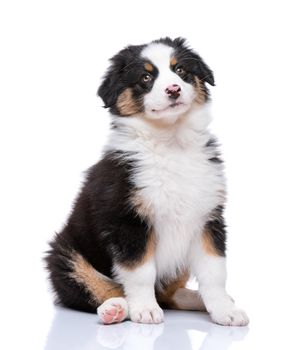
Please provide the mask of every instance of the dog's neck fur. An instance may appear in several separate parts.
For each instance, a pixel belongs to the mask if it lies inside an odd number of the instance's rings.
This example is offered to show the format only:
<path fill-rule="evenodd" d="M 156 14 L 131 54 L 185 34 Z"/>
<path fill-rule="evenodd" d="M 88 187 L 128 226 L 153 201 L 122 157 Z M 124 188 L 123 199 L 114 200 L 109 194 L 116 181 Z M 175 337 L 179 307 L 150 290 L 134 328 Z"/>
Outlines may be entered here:
<path fill-rule="evenodd" d="M 208 127 L 210 123 L 211 119 L 209 111 L 209 105 L 197 105 L 187 113 L 181 116 L 173 123 L 164 123 L 160 120 L 151 120 L 142 116 L 120 117 L 115 116 L 112 121 L 114 126 L 111 132 L 106 148 L 106 150 L 116 149 L 128 152 L 139 151 L 140 145 L 145 144 L 146 147 L 149 144 L 153 146 L 157 144 L 163 146 L 167 146 L 176 145 L 183 148 L 190 146 L 190 145 L 201 144 L 208 141 L 209 136 Z"/>

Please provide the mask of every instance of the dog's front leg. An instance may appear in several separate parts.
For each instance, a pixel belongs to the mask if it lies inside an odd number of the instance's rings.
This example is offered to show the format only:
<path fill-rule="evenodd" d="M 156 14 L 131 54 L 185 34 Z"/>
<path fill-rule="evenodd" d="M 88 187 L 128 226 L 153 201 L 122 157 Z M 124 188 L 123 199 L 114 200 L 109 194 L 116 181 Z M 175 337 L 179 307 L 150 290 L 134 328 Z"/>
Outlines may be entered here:
<path fill-rule="evenodd" d="M 191 251 L 191 268 L 197 279 L 199 284 L 199 292 L 212 319 L 216 323 L 229 326 L 244 326 L 248 324 L 248 318 L 245 312 L 237 308 L 236 307 L 232 298 L 227 294 L 225 289 L 226 279 L 226 260 L 225 256 L 218 254 L 215 248 L 210 246 L 211 242 L 210 241 L 206 242 L 203 235 L 198 237 L 193 241 Z"/>
<path fill-rule="evenodd" d="M 124 291 L 128 305 L 130 319 L 135 322 L 146 323 L 161 323 L 163 320 L 163 312 L 156 300 L 154 287 L 156 278 L 156 271 L 154 258 L 150 257 L 148 260 L 131 267 L 116 265 L 116 273 L 118 281 L 123 285 Z"/>

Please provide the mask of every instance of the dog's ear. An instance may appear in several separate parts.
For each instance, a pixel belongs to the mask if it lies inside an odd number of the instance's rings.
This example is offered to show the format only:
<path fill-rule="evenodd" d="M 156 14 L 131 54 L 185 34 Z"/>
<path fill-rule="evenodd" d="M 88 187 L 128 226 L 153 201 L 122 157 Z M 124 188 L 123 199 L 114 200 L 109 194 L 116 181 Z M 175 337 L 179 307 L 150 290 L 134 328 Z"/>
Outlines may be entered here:
<path fill-rule="evenodd" d="M 212 71 L 199 55 L 195 52 L 191 50 L 191 57 L 194 73 L 195 74 L 198 76 L 201 81 L 206 82 L 212 86 L 215 86 L 214 76 Z"/>
<path fill-rule="evenodd" d="M 126 74 L 128 74 L 130 63 L 134 61 L 134 57 L 140 50 L 141 46 L 128 46 L 120 51 L 114 56 L 110 60 L 111 64 L 103 78 L 102 84 L 100 86 L 98 90 L 98 96 L 102 98 L 105 108 L 112 108 L 116 103 L 117 99 L 120 94 L 126 87 Z"/>
<path fill-rule="evenodd" d="M 99 88 L 97 93 L 99 97 L 103 100 L 105 108 L 109 108 L 116 104 L 120 89 L 120 78 L 121 64 L 120 66 L 116 59 L 116 61 L 115 62 L 113 57 L 111 60 L 112 63 L 103 78 L 103 80 Z"/>
<path fill-rule="evenodd" d="M 212 71 L 199 55 L 194 51 L 188 47 L 184 38 L 179 37 L 174 39 L 173 43 L 175 48 L 176 49 L 181 60 L 189 69 L 192 74 L 197 76 L 200 80 L 209 84 L 215 86 L 214 76 Z"/>

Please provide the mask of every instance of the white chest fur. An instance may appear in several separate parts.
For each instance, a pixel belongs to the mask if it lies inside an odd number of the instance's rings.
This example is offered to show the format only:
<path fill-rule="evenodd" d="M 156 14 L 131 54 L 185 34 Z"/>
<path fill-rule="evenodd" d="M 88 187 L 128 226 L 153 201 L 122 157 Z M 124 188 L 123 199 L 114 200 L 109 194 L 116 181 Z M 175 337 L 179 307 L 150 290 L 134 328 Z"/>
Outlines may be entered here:
<path fill-rule="evenodd" d="M 136 166 L 132 179 L 151 217 L 151 223 L 157 238 L 155 258 L 158 279 L 176 277 L 177 273 L 189 268 L 189 252 L 192 239 L 201 233 L 211 211 L 218 205 L 223 203 L 224 183 L 223 173 L 221 164 L 209 162 L 210 152 L 205 146 L 211 136 L 206 128 L 208 123 L 205 115 L 201 113 L 191 115 L 184 123 L 167 129 L 155 129 L 147 125 L 141 120 L 136 118 L 120 120 L 120 129 L 112 134 L 109 143 L 109 147 L 135 154 Z"/>
<path fill-rule="evenodd" d="M 162 145 L 155 147 L 149 147 L 141 157 L 134 179 L 137 187 L 141 188 L 140 194 L 152 214 L 151 218 L 157 240 L 156 251 L 157 278 L 174 277 L 179 270 L 183 270 L 189 267 L 188 253 L 192 238 L 201 232 L 210 212 L 221 203 L 221 194 L 223 190 L 223 182 L 216 167 L 208 161 L 208 156 L 200 145 L 193 144 L 183 147 L 175 143 L 171 145 Z"/>

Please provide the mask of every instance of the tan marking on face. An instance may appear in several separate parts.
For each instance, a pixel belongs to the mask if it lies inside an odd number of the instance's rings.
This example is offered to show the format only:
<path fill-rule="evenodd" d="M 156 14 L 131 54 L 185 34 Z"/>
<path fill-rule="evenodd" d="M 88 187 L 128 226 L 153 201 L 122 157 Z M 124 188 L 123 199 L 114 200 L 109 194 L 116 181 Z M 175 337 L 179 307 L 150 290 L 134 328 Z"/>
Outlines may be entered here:
<path fill-rule="evenodd" d="M 146 71 L 151 72 L 155 69 L 154 68 L 152 64 L 147 62 L 147 63 L 144 64 L 144 67 Z"/>
<path fill-rule="evenodd" d="M 177 63 L 177 59 L 174 57 L 173 56 L 170 62 L 171 66 L 175 66 Z"/>
<path fill-rule="evenodd" d="M 125 295 L 121 286 L 107 277 L 100 273 L 91 266 L 80 254 L 75 253 L 72 258 L 73 272 L 69 275 L 78 283 L 84 286 L 86 290 L 90 293 L 95 303 L 100 304 L 106 300 L 112 297 L 121 297 Z"/>
<path fill-rule="evenodd" d="M 116 104 L 117 108 L 121 115 L 125 116 L 129 116 L 138 113 L 140 110 L 138 103 L 133 97 L 132 90 L 129 88 L 127 88 L 119 95 Z"/>
<path fill-rule="evenodd" d="M 199 104 L 203 104 L 206 100 L 206 94 L 203 87 L 203 82 L 196 76 L 194 77 L 195 83 L 195 87 L 196 95 L 195 102 L 197 102 Z"/>
<path fill-rule="evenodd" d="M 156 243 L 156 238 L 154 232 L 151 230 L 149 233 L 148 241 L 147 241 L 145 250 L 140 259 L 139 258 L 136 262 L 128 263 L 121 263 L 121 266 L 129 270 L 133 270 L 142 265 L 146 263 L 150 258 L 154 256 L 155 249 Z"/>
<path fill-rule="evenodd" d="M 206 228 L 204 232 L 203 231 L 202 239 L 203 247 L 206 253 L 210 255 L 216 256 L 219 255 L 214 245 L 213 239 L 210 234 L 208 230 Z"/>

